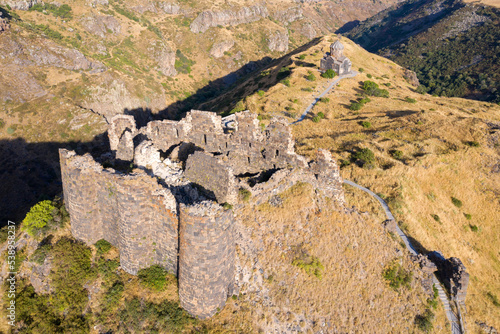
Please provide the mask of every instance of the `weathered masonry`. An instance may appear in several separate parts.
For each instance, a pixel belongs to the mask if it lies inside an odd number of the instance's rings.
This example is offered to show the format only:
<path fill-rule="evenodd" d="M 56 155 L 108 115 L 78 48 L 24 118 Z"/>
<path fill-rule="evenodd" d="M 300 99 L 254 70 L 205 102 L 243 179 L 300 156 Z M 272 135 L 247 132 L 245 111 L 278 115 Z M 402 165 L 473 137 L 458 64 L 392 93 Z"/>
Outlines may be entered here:
<path fill-rule="evenodd" d="M 317 160 L 310 162 L 294 152 L 294 141 L 289 127 L 284 119 L 274 118 L 264 130 L 259 125 L 257 115 L 247 111 L 238 113 L 226 120 L 210 112 L 192 110 L 180 121 L 153 121 L 138 129 L 132 116 L 118 115 L 113 118 L 108 130 L 111 152 L 95 159 L 89 154 L 80 156 L 71 151 L 60 149 L 61 168 L 65 202 L 71 217 L 71 229 L 75 238 L 91 244 L 101 239 L 107 240 L 119 249 L 121 267 L 129 273 L 136 274 L 140 269 L 157 264 L 178 276 L 180 304 L 191 314 L 200 318 L 210 317 L 223 307 L 234 289 L 235 245 L 234 229 L 235 219 L 233 212 L 225 203 L 236 204 L 239 188 L 246 188 L 255 192 L 265 192 L 279 182 L 291 186 L 295 182 L 308 182 L 325 195 L 343 204 L 342 181 L 336 164 L 329 152 L 320 149 Z M 247 181 L 249 175 L 259 175 L 259 173 L 272 173 L 270 180 L 253 188 Z M 131 165 L 133 170 L 126 172 L 103 166 L 104 162 L 114 166 Z"/>

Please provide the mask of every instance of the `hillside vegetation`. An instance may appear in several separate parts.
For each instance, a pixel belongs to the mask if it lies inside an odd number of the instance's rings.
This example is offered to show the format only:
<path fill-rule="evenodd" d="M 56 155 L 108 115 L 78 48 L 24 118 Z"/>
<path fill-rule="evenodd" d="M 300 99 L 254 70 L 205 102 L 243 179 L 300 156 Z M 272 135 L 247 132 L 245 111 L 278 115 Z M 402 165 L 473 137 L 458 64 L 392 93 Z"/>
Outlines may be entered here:
<path fill-rule="evenodd" d="M 421 84 L 419 91 L 441 96 L 458 96 L 500 103 L 500 57 L 500 46 L 497 42 L 500 38 L 500 12 L 498 8 L 474 4 L 467 4 L 461 1 L 410 0 L 394 6 L 364 21 L 348 32 L 347 36 L 371 52 L 376 52 L 416 72 Z"/>
<path fill-rule="evenodd" d="M 446 257 L 457 256 L 463 261 L 471 275 L 467 299 L 467 325 L 470 330 L 478 329 L 476 322 L 485 322 L 499 329 L 500 310 L 496 302 L 500 292 L 499 280 L 500 274 L 498 220 L 500 213 L 500 169 L 498 164 L 500 151 L 500 107 L 495 104 L 457 98 L 438 97 L 419 94 L 404 78 L 404 69 L 385 58 L 371 54 L 347 39 L 342 38 L 346 55 L 353 61 L 353 68 L 359 72 L 355 78 L 342 80 L 336 88 L 319 102 L 305 120 L 292 127 L 298 153 L 314 158 L 317 147 L 331 150 L 341 167 L 341 175 L 380 194 L 389 204 L 400 225 L 410 236 L 421 251 L 440 250 Z M 270 76 L 263 76 L 276 84 L 265 91 L 257 90 L 256 78 L 250 78 L 237 87 L 231 97 L 242 89 L 255 92 L 240 101 L 241 107 L 257 112 L 262 123 L 267 123 L 272 116 L 285 116 L 292 122 L 298 119 L 302 112 L 327 85 L 328 80 L 319 76 L 317 67 L 322 54 L 337 37 L 325 38 L 308 49 L 283 59 L 268 69 L 269 73 L 278 73 L 286 66 L 288 85 Z M 346 187 L 349 203 L 369 212 L 381 222 L 386 218 L 379 204 L 360 191 Z M 369 96 L 363 88 L 367 82 L 372 82 L 388 93 L 388 97 Z M 351 105 L 363 101 L 359 110 L 352 110 Z M 316 81 L 307 80 L 309 73 L 315 74 Z M 228 110 L 223 105 L 217 110 Z"/>
<path fill-rule="evenodd" d="M 0 176 L 3 191 L 0 203 L 0 221 L 21 219 L 26 211 L 40 199 L 50 199 L 62 190 L 57 180 L 59 172 L 57 148 L 84 149 L 90 141 L 94 151 L 107 146 L 106 138 L 100 136 L 106 129 L 106 121 L 116 114 L 128 113 L 135 116 L 139 124 L 143 124 L 152 117 L 179 117 L 186 111 L 214 98 L 250 73 L 256 72 L 290 50 L 357 18 L 365 18 L 393 4 L 392 0 L 374 2 L 363 0 L 346 3 L 323 1 L 311 3 L 297 3 L 291 0 L 256 4 L 250 1 L 215 2 L 189 1 L 170 3 L 155 1 L 60 1 L 56 3 L 40 2 L 27 10 L 32 2 L 13 0 L 0 0 L 0 158 L 4 171 Z"/>

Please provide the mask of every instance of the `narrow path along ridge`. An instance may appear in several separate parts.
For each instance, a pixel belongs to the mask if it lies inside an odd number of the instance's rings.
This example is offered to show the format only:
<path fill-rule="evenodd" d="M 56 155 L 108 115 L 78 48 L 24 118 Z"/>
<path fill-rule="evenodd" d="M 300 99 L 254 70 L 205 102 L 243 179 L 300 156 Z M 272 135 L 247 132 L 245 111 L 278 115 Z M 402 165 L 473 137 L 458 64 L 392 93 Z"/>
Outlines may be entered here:
<path fill-rule="evenodd" d="M 434 285 L 438 291 L 439 297 L 443 304 L 444 309 L 447 317 L 451 325 L 451 334 L 463 334 L 459 319 L 455 312 L 451 308 L 450 303 L 446 294 L 444 290 L 438 280 L 434 273 L 432 279 Z M 370 190 L 355 183 L 351 181 L 344 179 L 344 183 L 357 188 L 367 193 L 376 199 L 382 206 L 384 210 L 388 220 L 396 220 L 391 212 L 389 207 L 385 201 L 379 196 Z M 399 236 L 403 241 L 410 252 L 414 255 L 418 255 L 418 253 L 415 249 L 406 235 L 402 231 L 396 222 L 396 229 Z"/>
<path fill-rule="evenodd" d="M 304 120 L 307 115 L 314 107 L 319 101 L 320 99 L 330 92 L 330 90 L 342 80 L 342 79 L 355 77 L 355 76 L 359 73 L 355 71 L 351 71 L 350 73 L 343 75 L 339 76 L 335 79 L 333 81 L 319 96 L 315 98 L 313 102 L 308 106 L 298 120 L 295 121 L 290 124 L 295 124 Z"/>

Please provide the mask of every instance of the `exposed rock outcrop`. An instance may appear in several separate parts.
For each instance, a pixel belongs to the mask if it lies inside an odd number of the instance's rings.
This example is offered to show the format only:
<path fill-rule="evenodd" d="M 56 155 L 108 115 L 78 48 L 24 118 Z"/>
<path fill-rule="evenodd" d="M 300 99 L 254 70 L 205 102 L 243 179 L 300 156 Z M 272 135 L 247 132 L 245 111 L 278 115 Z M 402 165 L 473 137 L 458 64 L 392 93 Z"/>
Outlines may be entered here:
<path fill-rule="evenodd" d="M 33 6 L 38 3 L 38 0 L 2 0 L 4 1 L 0 1 L 0 4 L 5 6 L 9 5 L 12 9 L 23 10 L 27 10 Z"/>
<path fill-rule="evenodd" d="M 288 50 L 289 38 L 288 31 L 284 30 L 286 31 L 274 31 L 276 32 L 270 34 L 268 38 L 268 46 L 271 51 L 285 52 Z"/>
<path fill-rule="evenodd" d="M 225 40 L 227 41 L 222 41 L 214 44 L 211 49 L 209 53 L 214 57 L 217 58 L 221 58 L 224 54 L 224 53 L 228 51 L 233 47 L 235 43 L 234 40 Z"/>
<path fill-rule="evenodd" d="M 408 80 L 408 81 L 412 86 L 417 87 L 420 85 L 418 78 L 415 72 L 408 69 L 405 69 L 404 72 L 404 78 Z"/>
<path fill-rule="evenodd" d="M 178 3 L 159 2 L 158 5 L 163 11 L 164 13 L 169 14 L 174 14 L 174 15 L 182 13 L 181 12 L 181 8 Z"/>
<path fill-rule="evenodd" d="M 261 5 L 256 5 L 249 7 L 244 7 L 238 10 L 213 11 L 207 10 L 200 13 L 196 19 L 191 23 L 190 28 L 193 33 L 206 32 L 210 27 L 225 26 L 233 25 L 234 26 L 245 23 L 255 22 L 269 15 L 267 8 Z"/>
<path fill-rule="evenodd" d="M 138 97 L 136 94 L 132 93 L 132 89 L 127 86 L 126 82 L 111 75 L 106 74 L 102 77 L 102 83 L 98 85 L 88 88 L 89 92 L 88 97 L 82 104 L 83 108 L 90 109 L 103 116 L 109 121 L 115 115 L 124 113 L 124 110 L 144 109 L 157 110 L 163 110 L 166 106 L 164 96 L 159 94 L 149 95 L 147 101 Z"/>
<path fill-rule="evenodd" d="M 98 5 L 107 6 L 109 5 L 109 1 L 107 0 L 90 0 L 92 1 L 87 1 L 87 2 L 90 6 L 94 8 Z"/>
<path fill-rule="evenodd" d="M 436 265 L 438 269 L 437 273 L 454 299 L 455 299 L 459 302 L 464 302 L 466 297 L 468 282 L 469 284 L 469 275 L 460 259 L 453 257 L 446 259 L 444 257 L 440 252 L 434 251 L 428 254 L 428 258 Z"/>
<path fill-rule="evenodd" d="M 276 12 L 273 16 L 276 20 L 286 23 L 291 23 L 300 19 L 303 17 L 303 13 L 301 8 L 299 7 L 291 7 L 284 10 L 280 10 Z"/>
<path fill-rule="evenodd" d="M 311 23 L 305 23 L 302 27 L 300 31 L 300 33 L 304 36 L 309 39 L 312 39 L 316 37 L 317 35 L 317 33 Z"/>
<path fill-rule="evenodd" d="M 0 32 L 7 30 L 10 26 L 7 19 L 4 17 L 3 16 L 2 12 L 0 12 Z"/>
<path fill-rule="evenodd" d="M 174 76 L 178 73 L 175 68 L 175 52 L 167 45 L 161 41 L 157 41 L 152 43 L 149 49 L 150 53 L 158 65 L 157 69 L 167 76 Z"/>
<path fill-rule="evenodd" d="M 112 16 L 102 15 L 91 15 L 85 17 L 81 19 L 81 23 L 84 28 L 89 32 L 102 38 L 105 38 L 108 33 L 110 32 L 114 34 L 119 34 L 121 31 L 121 25 L 117 19 Z"/>

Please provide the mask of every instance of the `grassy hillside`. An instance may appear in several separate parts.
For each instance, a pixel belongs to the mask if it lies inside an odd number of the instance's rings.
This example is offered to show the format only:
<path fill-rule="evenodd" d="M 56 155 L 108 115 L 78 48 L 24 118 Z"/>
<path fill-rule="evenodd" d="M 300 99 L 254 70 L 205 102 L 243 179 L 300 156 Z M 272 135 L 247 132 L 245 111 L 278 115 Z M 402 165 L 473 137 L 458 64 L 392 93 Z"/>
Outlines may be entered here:
<path fill-rule="evenodd" d="M 169 6 L 163 2 L 123 1 L 61 1 L 57 4 L 38 4 L 27 11 L 17 10 L 0 2 L 2 17 L 0 36 L 0 154 L 5 170 L 0 179 L 6 190 L 0 202 L 0 220 L 21 219 L 27 209 L 38 200 L 52 197 L 62 190 L 57 178 L 59 173 L 57 147 L 81 148 L 87 143 L 107 145 L 104 138 L 97 136 L 106 130 L 106 120 L 118 113 L 133 114 L 140 124 L 159 114 L 173 118 L 217 96 L 250 73 L 257 71 L 287 52 L 270 49 L 272 37 L 275 45 L 292 50 L 324 32 L 332 31 L 349 21 L 367 17 L 389 6 L 393 1 L 360 1 L 344 4 L 329 1 L 299 4 L 293 1 L 267 2 L 264 7 L 268 14 L 248 23 L 218 25 L 196 34 L 191 29 L 192 22 L 205 10 L 226 13 L 232 20 L 241 8 L 255 5 L 251 1 L 215 2 L 185 1 Z"/>
<path fill-rule="evenodd" d="M 371 54 L 347 39 L 341 39 L 346 48 L 345 54 L 352 59 L 354 69 L 360 72 L 355 78 L 342 80 L 335 90 L 324 98 L 303 121 L 292 127 L 298 152 L 312 158 L 317 147 L 329 149 L 339 161 L 342 176 L 370 188 L 388 201 L 402 228 L 406 230 L 422 251 L 440 250 L 446 257 L 458 256 L 472 275 L 467 300 L 467 325 L 470 330 L 477 330 L 476 320 L 499 328 L 500 310 L 496 301 L 499 295 L 500 255 L 498 228 L 500 181 L 499 165 L 500 143 L 500 107 L 495 104 L 457 98 L 438 97 L 416 93 L 411 85 L 405 81 L 403 68 L 382 57 Z M 269 73 L 279 73 L 279 68 L 287 67 L 289 86 L 272 79 L 275 84 L 266 90 L 258 90 L 257 76 L 249 79 L 236 88 L 236 92 L 246 89 L 256 91 L 242 100 L 243 107 L 259 113 L 263 124 L 272 116 L 283 116 L 294 122 L 313 99 L 312 95 L 322 92 L 328 80 L 320 77 L 317 68 L 322 54 L 336 37 L 328 37 L 308 49 L 283 60 L 268 69 Z M 372 213 L 381 221 L 385 219 L 379 205 L 357 189 L 347 188 L 350 203 Z M 351 106 L 367 96 L 362 87 L 364 81 L 373 81 L 389 93 L 389 98 L 369 96 L 370 101 L 351 111 Z M 373 153 L 373 158 L 358 153 L 367 148 Z M 316 79 L 308 81 L 309 73 L 313 73 Z M 317 117 L 321 112 L 325 118 Z"/>
<path fill-rule="evenodd" d="M 361 23 L 356 27 L 348 32 L 347 36 L 368 50 L 385 56 L 399 64 L 416 72 L 421 83 L 420 92 L 428 92 L 434 95 L 464 97 L 500 103 L 499 50 L 499 24 L 500 12 L 498 8 L 455 1 L 440 2 L 429 0 L 411 0 L 394 6 Z"/>
<path fill-rule="evenodd" d="M 228 299 L 226 306 L 212 318 L 204 321 L 194 319 L 179 307 L 176 278 L 157 268 L 140 271 L 137 277 L 120 270 L 118 251 L 107 242 L 100 241 L 89 247 L 72 239 L 67 215 L 59 200 L 55 204 L 56 210 L 46 226 L 36 231 L 35 238 L 21 233 L 19 238 L 28 241 L 18 251 L 17 322 L 16 331 L 20 333 L 100 333 L 105 332 L 124 333 L 150 331 L 160 333 L 224 333 L 286 332 L 293 329 L 300 332 L 336 331 L 347 332 L 358 330 L 373 333 L 380 332 L 380 325 L 396 333 L 408 330 L 417 331 L 415 320 L 429 308 L 435 315 L 434 327 L 437 333 L 446 333 L 442 306 L 432 307 L 428 300 L 430 296 L 422 288 L 422 273 L 403 251 L 403 247 L 387 233 L 375 217 L 360 214 L 355 210 L 341 211 L 316 193 L 310 185 L 299 183 L 278 195 L 281 202 L 277 207 L 268 203 L 256 204 L 252 198 L 235 206 L 238 260 L 238 279 L 241 287 L 238 295 Z M 397 269 L 397 275 L 389 281 L 383 276 L 389 267 Z M 36 293 L 29 280 L 37 280 L 37 289 L 47 288 Z M 8 331 L 6 323 L 2 321 L 0 330 Z M 397 279 L 401 279 L 401 285 L 389 285 Z M 4 300 L 0 305 L 2 314 L 6 309 Z M 4 280 L 2 291 L 8 287 Z"/>

